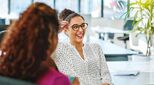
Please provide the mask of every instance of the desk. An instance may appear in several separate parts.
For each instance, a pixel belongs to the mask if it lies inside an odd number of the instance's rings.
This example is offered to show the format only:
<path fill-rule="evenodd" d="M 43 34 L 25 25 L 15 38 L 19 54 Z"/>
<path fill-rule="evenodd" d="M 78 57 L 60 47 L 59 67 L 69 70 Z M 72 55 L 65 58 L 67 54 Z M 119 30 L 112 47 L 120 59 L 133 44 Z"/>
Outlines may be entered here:
<path fill-rule="evenodd" d="M 114 84 L 115 85 L 154 85 L 154 72 L 151 73 L 147 72 L 141 72 L 136 76 L 116 76 L 112 75 L 112 80 Z"/>
<path fill-rule="evenodd" d="M 118 60 L 124 61 L 128 61 L 128 57 L 129 55 L 133 55 L 138 54 L 138 52 L 127 49 L 124 48 L 119 46 L 112 43 L 101 40 L 95 40 L 95 42 L 98 42 L 102 48 L 105 55 L 107 61 L 120 61 Z M 94 38 L 93 41 L 94 43 Z"/>
<path fill-rule="evenodd" d="M 114 85 L 154 85 L 154 55 L 153 58 L 151 60 L 147 61 L 125 61 L 111 62 L 107 62 L 109 69 L 111 73 L 112 78 Z M 127 71 L 125 72 L 134 71 L 139 71 L 140 73 L 138 75 L 134 76 L 116 76 L 114 75 L 116 71 L 117 72 L 119 71 Z"/>

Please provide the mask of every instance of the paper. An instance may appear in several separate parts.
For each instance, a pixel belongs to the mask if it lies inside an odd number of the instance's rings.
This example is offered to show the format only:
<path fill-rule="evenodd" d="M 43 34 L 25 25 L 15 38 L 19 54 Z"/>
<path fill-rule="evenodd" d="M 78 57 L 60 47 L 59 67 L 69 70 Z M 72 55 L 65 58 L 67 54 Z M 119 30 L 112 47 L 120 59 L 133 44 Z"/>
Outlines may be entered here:
<path fill-rule="evenodd" d="M 117 71 L 119 72 L 115 72 L 114 75 L 119 76 L 135 76 L 139 74 L 139 71 Z"/>

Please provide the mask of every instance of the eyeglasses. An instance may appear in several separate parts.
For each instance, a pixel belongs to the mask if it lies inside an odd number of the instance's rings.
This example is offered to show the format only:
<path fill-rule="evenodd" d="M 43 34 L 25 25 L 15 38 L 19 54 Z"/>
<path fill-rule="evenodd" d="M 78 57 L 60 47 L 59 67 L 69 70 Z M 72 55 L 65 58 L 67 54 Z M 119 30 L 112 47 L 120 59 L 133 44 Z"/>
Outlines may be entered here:
<path fill-rule="evenodd" d="M 89 26 L 88 25 L 87 23 L 82 23 L 81 25 L 75 24 L 70 27 L 75 31 L 78 31 L 80 27 L 84 30 L 85 29 Z"/>

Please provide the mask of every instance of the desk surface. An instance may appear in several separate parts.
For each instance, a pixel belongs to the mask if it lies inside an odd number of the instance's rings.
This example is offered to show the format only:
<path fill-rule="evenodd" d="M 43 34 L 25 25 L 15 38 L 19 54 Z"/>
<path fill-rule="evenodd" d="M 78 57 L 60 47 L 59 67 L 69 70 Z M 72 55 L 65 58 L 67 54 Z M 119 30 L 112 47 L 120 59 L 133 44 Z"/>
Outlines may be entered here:
<path fill-rule="evenodd" d="M 154 72 L 154 56 L 149 59 L 151 60 L 147 60 L 143 61 L 144 60 L 138 61 L 121 61 L 111 62 L 107 62 L 108 66 L 110 70 L 110 72 L 125 71 L 133 71 L 148 72 Z M 135 56 L 134 57 L 135 59 Z"/>
<path fill-rule="evenodd" d="M 108 66 L 112 76 L 112 78 L 114 85 L 154 85 L 154 55 L 152 59 L 151 57 L 151 60 L 145 61 L 124 61 L 122 62 L 123 61 L 116 62 L 118 61 L 114 62 L 107 62 Z M 122 72 L 126 71 L 124 72 L 134 71 L 138 71 L 139 73 L 138 75 L 134 76 L 116 76 L 115 73 L 117 72 L 121 72 L 124 71 Z"/>
<path fill-rule="evenodd" d="M 94 42 L 100 44 L 100 45 L 102 48 L 102 49 L 107 61 L 128 61 L 128 56 L 130 55 L 134 55 L 139 53 L 135 51 L 134 51 L 124 48 L 112 43 L 108 42 L 98 39 L 90 39 L 93 40 L 89 42 Z"/>
<path fill-rule="evenodd" d="M 154 72 L 150 73 L 146 72 L 141 72 L 136 76 L 118 76 L 112 75 L 112 80 L 114 84 L 115 85 L 154 85 Z"/>
<path fill-rule="evenodd" d="M 108 42 L 106 42 L 102 40 L 97 40 L 94 42 L 98 42 L 102 48 L 105 55 L 127 55 L 138 54 L 138 52 L 132 51 L 128 49 L 126 49 L 115 44 Z"/>

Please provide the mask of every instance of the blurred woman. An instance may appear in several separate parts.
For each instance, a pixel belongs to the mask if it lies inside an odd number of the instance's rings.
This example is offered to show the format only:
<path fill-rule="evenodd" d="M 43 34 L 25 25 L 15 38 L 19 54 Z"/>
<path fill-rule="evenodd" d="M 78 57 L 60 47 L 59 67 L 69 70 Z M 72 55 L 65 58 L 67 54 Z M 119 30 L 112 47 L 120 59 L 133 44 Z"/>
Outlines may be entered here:
<path fill-rule="evenodd" d="M 88 26 L 88 24 L 87 24 L 82 16 L 78 14 L 73 11 L 68 9 L 64 9 L 60 14 L 59 19 L 60 17 L 61 22 L 61 26 L 63 29 L 65 33 L 69 38 L 69 41 L 66 43 L 59 43 L 54 56 L 53 57 L 54 60 L 59 70 L 60 71 L 68 75 L 78 77 L 79 79 L 80 85 L 112 85 L 111 78 L 106 62 L 106 61 L 101 48 L 98 44 L 94 43 L 83 43 L 83 39 Z"/>
<path fill-rule="evenodd" d="M 59 26 L 58 20 L 57 18 L 57 14 L 56 10 L 53 9 L 43 3 L 36 2 L 29 6 L 26 11 L 24 11 L 21 15 L 18 20 L 11 24 L 11 25 L 8 29 L 6 34 L 3 39 L 4 39 L 2 43 L 1 44 L 0 67 L 0 75 L 18 79 L 29 81 L 35 83 L 39 85 L 70 85 L 70 83 L 67 77 L 57 71 L 55 67 L 54 62 L 50 59 L 51 65 L 50 66 L 48 62 L 49 57 L 53 52 L 55 49 L 57 45 L 58 39 L 57 34 L 58 36 Z"/>

